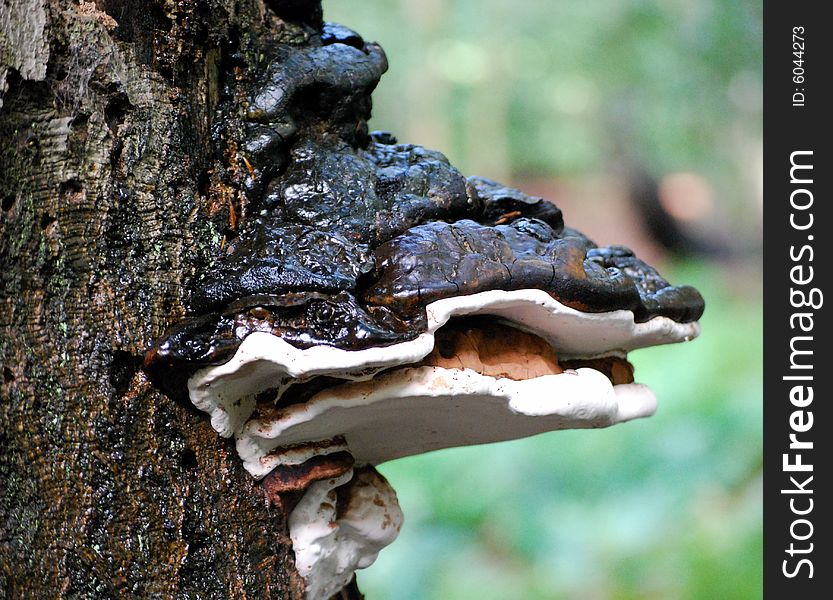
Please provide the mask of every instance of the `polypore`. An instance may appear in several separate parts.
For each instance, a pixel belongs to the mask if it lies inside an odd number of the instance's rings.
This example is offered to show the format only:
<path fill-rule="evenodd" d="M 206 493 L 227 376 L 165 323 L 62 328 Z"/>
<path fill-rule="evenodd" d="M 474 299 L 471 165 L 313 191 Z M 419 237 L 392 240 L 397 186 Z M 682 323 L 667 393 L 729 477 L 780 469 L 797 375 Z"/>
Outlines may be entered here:
<path fill-rule="evenodd" d="M 482 178 L 464 178 L 440 153 L 397 142 L 390 134 L 367 135 L 368 97 L 386 65 L 381 49 L 342 27 L 310 31 L 309 47 L 281 46 L 266 68 L 267 80 L 252 86 L 241 148 L 258 176 L 244 186 L 257 217 L 245 222 L 211 271 L 193 282 L 192 315 L 159 339 L 146 355 L 145 368 L 158 385 L 174 395 L 186 388 L 191 402 L 210 416 L 212 426 L 224 437 L 233 437 L 246 469 L 274 494 L 304 494 L 288 517 L 298 570 L 306 579 L 309 599 L 327 598 L 348 582 L 356 568 L 367 566 L 398 531 L 402 521 L 393 490 L 371 467 L 393 459 L 444 448 L 513 439 L 559 429 L 604 427 L 654 413 L 656 400 L 649 387 L 636 383 L 626 353 L 642 347 L 688 340 L 696 336 L 704 302 L 694 288 L 672 286 L 624 247 L 600 248 L 578 232 L 564 227 L 561 212 L 551 203 Z M 312 95 L 322 109 L 316 127 L 302 126 L 293 120 Z"/>

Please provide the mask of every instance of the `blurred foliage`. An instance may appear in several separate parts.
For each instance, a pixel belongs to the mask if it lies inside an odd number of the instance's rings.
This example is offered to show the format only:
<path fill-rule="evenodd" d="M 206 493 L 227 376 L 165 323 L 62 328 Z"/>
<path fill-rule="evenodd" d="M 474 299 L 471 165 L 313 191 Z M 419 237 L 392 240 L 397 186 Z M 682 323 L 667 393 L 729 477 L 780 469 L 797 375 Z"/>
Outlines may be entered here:
<path fill-rule="evenodd" d="M 381 466 L 397 491 L 407 519 L 401 535 L 358 580 L 368 600 L 645 599 L 750 599 L 762 596 L 761 419 L 762 316 L 759 262 L 735 256 L 733 264 L 685 261 L 661 269 L 670 281 L 695 284 L 708 301 L 701 338 L 690 344 L 642 350 L 630 355 L 638 378 L 656 391 L 660 407 L 654 417 L 598 431 L 563 431 L 509 443 L 444 451 Z M 761 2 L 712 0 L 588 2 L 577 0 L 324 0 L 325 17 L 352 28 L 385 47 L 391 66 L 374 96 L 373 128 L 392 131 L 402 140 L 442 150 L 461 171 L 507 181 L 524 177 L 590 177 L 623 169 L 663 176 L 675 172 L 695 172 L 713 186 L 719 211 L 713 226 L 757 237 L 762 174 L 761 91 Z"/>
<path fill-rule="evenodd" d="M 761 428 L 762 309 L 757 279 L 737 273 L 722 275 L 707 265 L 692 262 L 670 270 L 671 279 L 695 284 L 708 300 L 701 338 L 689 344 L 640 350 L 630 355 L 639 381 L 651 385 L 660 404 L 656 416 L 603 430 L 556 432 L 513 442 L 443 451 L 388 463 L 380 468 L 396 488 L 407 520 L 399 540 L 381 553 L 376 565 L 359 573 L 359 581 L 369 600 L 489 600 L 561 598 L 592 599 L 753 599 L 762 595 Z"/>
<path fill-rule="evenodd" d="M 462 171 L 502 179 L 532 174 L 564 175 L 603 171 L 613 162 L 645 165 L 658 174 L 680 170 L 697 171 L 713 182 L 727 204 L 751 204 L 759 194 L 762 102 L 761 3 L 756 1 L 698 0 L 591 2 L 576 0 L 325 0 L 325 17 L 358 29 L 367 39 L 380 41 L 392 64 L 375 95 L 374 127 L 398 133 L 402 139 L 443 150 Z"/>

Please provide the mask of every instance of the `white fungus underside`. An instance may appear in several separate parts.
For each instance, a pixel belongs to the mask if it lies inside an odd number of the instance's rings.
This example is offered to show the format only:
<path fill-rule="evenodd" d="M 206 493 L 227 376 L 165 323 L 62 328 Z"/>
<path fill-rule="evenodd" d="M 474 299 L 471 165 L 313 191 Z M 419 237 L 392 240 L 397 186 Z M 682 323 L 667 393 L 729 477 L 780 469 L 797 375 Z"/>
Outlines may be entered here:
<path fill-rule="evenodd" d="M 343 435 L 357 461 L 371 464 L 441 448 L 513 439 L 555 429 L 599 427 L 654 413 L 654 395 L 646 386 L 631 384 L 614 386 L 601 373 L 588 369 L 520 381 L 492 378 L 469 371 L 437 368 L 399 369 L 374 378 L 381 370 L 417 363 L 434 349 L 434 333 L 454 316 L 492 315 L 549 341 L 562 359 L 620 355 L 636 348 L 688 340 L 700 333 L 698 323 L 678 323 L 662 316 L 637 324 L 631 311 L 620 310 L 603 313 L 586 313 L 567 307 L 540 290 L 494 291 L 436 301 L 427 306 L 427 330 L 412 341 L 353 351 L 324 346 L 298 349 L 275 335 L 259 332 L 248 335 L 229 362 L 197 371 L 187 382 L 192 403 L 210 415 L 212 425 L 224 438 L 236 434 L 238 450 L 250 472 L 259 479 L 279 464 L 297 463 L 303 455 L 323 453 L 304 449 L 304 444 Z M 289 385 L 325 375 L 363 384 L 345 384 L 322 391 L 304 404 L 289 406 L 266 422 L 250 420 L 255 408 L 255 395 L 276 388 L 279 396 Z M 275 453 L 274 449 L 295 444 L 300 447 Z"/>
<path fill-rule="evenodd" d="M 646 386 L 639 384 L 612 385 L 606 376 L 591 368 L 519 381 L 489 377 L 468 369 L 461 370 L 436 367 L 400 368 L 367 382 L 349 383 L 322 391 L 306 403 L 288 407 L 268 421 L 251 419 L 237 436 L 237 449 L 246 469 L 256 478 L 263 477 L 278 465 L 285 463 L 284 451 L 278 447 L 343 436 L 357 463 L 378 465 L 386 461 L 439 449 L 516 439 L 554 430 L 603 427 L 653 414 L 657 405 L 653 392 Z"/>

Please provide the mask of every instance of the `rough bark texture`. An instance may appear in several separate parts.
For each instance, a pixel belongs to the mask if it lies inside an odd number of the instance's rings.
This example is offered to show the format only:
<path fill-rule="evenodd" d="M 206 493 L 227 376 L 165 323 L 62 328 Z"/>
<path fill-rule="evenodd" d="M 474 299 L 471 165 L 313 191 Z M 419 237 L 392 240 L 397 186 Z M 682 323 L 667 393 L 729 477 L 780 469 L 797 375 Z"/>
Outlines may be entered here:
<path fill-rule="evenodd" d="M 105 598 L 130 597 L 225 598 L 301 598 L 303 583 L 295 573 L 284 513 L 243 470 L 230 441 L 219 438 L 203 416 L 155 391 L 140 370 L 141 356 L 150 341 L 183 315 L 183 282 L 210 266 L 241 213 L 240 194 L 226 183 L 235 165 L 217 154 L 211 136 L 223 78 L 235 73 L 235 60 L 258 56 L 264 36 L 298 43 L 298 21 L 321 19 L 318 3 L 251 0 L 95 0 L 8 0 L 0 5 L 0 448 L 0 598 Z"/>

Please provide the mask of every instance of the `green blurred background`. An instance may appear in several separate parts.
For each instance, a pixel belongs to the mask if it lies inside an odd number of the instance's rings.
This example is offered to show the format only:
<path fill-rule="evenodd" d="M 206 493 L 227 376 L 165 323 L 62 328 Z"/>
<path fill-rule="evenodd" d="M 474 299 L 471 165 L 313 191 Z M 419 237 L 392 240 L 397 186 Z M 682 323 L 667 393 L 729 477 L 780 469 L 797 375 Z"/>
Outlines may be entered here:
<path fill-rule="evenodd" d="M 760 235 L 762 194 L 761 3 L 695 0 L 593 2 L 576 0 L 324 0 L 325 18 L 349 26 L 385 47 L 391 67 L 375 94 L 372 128 L 393 131 L 400 140 L 442 150 L 461 171 L 500 180 L 557 202 L 568 223 L 602 244 L 624 243 L 657 267 L 672 282 L 696 285 L 708 301 L 701 338 L 689 344 L 642 350 L 631 355 L 638 380 L 655 389 L 660 404 L 656 416 L 604 430 L 557 432 L 515 442 L 437 452 L 381 466 L 397 491 L 407 519 L 400 536 L 358 580 L 368 600 L 645 599 L 748 599 L 762 596 L 761 418 L 762 332 Z M 658 208 L 672 220 L 658 229 L 648 224 Z"/>

